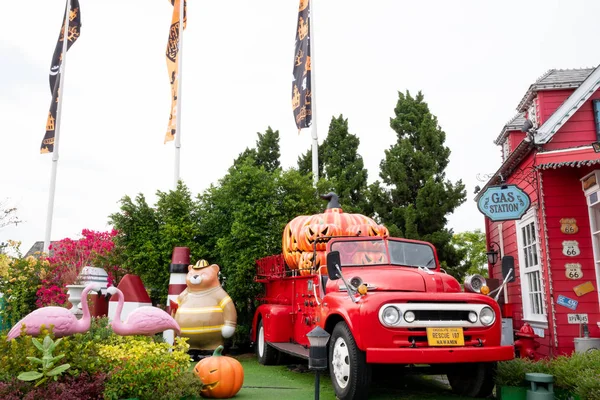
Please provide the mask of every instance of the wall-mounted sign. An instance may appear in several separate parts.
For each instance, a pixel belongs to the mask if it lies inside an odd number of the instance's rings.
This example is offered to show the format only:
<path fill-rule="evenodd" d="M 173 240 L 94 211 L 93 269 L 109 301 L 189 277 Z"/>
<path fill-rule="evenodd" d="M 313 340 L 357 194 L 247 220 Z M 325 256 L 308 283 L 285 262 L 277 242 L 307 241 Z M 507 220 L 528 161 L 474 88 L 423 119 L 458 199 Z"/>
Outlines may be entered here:
<path fill-rule="evenodd" d="M 577 310 L 576 309 L 578 305 L 578 301 L 567 297 L 562 295 L 559 295 L 557 299 L 557 304 L 568 308 L 573 310 Z"/>
<path fill-rule="evenodd" d="M 565 275 L 568 279 L 572 279 L 574 280 L 579 279 L 583 277 L 582 267 L 580 263 L 569 263 L 565 264 Z"/>
<path fill-rule="evenodd" d="M 581 296 L 594 291 L 595 289 L 591 281 L 588 281 L 573 288 L 574 291 L 577 296 Z"/>
<path fill-rule="evenodd" d="M 588 314 L 567 314 L 568 318 L 568 323 L 571 324 L 578 324 L 589 323 L 588 316 Z"/>
<path fill-rule="evenodd" d="M 567 234 L 576 234 L 578 231 L 578 227 L 576 224 L 576 219 L 574 218 L 562 218 L 560 221 L 561 227 L 560 229 L 562 233 Z"/>
<path fill-rule="evenodd" d="M 580 250 L 578 246 L 578 242 L 575 240 L 571 240 L 573 241 L 563 241 L 563 255 L 571 257 L 574 257 L 580 255 Z"/>
<path fill-rule="evenodd" d="M 511 185 L 492 186 L 487 188 L 478 201 L 478 207 L 479 211 L 488 217 L 493 221 L 515 220 L 519 220 L 528 209 L 531 203 L 529 196 L 521 189 L 517 185 L 509 184 Z"/>

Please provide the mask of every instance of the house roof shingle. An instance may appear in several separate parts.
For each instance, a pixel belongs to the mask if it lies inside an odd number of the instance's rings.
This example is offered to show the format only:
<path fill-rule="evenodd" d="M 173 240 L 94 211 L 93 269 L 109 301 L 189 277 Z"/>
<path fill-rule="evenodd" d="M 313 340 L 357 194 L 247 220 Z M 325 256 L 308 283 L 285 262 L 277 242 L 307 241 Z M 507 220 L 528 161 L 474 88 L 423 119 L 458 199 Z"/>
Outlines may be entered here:
<path fill-rule="evenodd" d="M 521 112 L 526 111 L 534 97 L 536 92 L 543 90 L 561 89 L 576 88 L 593 72 L 595 68 L 570 69 L 551 69 L 536 80 L 536 82 L 531 85 L 518 105 L 517 110 Z"/>
<path fill-rule="evenodd" d="M 500 133 L 494 142 L 494 144 L 499 145 L 501 144 L 509 131 L 520 130 L 525 122 L 525 113 L 521 112 L 515 116 L 509 121 L 505 125 Z"/>
<path fill-rule="evenodd" d="M 44 248 L 44 241 L 36 241 L 31 247 L 24 256 L 24 257 L 33 256 L 37 258 L 42 252 Z M 55 253 L 51 249 L 49 252 L 49 256 L 51 256 Z M 50 244 L 55 244 L 58 242 L 54 241 L 51 241 Z"/>

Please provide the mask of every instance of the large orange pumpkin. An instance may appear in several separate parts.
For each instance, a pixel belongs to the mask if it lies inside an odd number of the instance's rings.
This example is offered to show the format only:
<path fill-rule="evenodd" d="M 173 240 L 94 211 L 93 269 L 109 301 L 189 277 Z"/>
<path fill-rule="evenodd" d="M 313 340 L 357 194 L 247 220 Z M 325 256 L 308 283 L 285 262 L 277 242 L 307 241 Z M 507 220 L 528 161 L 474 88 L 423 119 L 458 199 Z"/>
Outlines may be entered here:
<path fill-rule="evenodd" d="M 244 378 L 244 373 L 242 365 L 234 358 L 222 355 L 223 346 L 221 344 L 214 352 L 212 356 L 203 359 L 198 362 L 194 368 L 194 374 L 199 377 L 204 386 L 201 392 L 202 397 L 213 398 L 230 398 L 236 395 L 242 386 Z"/>
<path fill-rule="evenodd" d="M 285 261 L 290 269 L 299 269 L 302 276 L 312 274 L 311 267 L 325 265 L 318 260 L 314 266 L 312 256 L 314 242 L 318 237 L 331 236 L 377 236 L 384 237 L 390 235 L 388 230 L 384 225 L 379 225 L 372 219 L 361 214 L 354 214 L 344 213 L 341 207 L 326 208 L 324 213 L 307 216 L 305 215 L 296 217 L 286 225 L 282 239 L 282 248 Z M 317 244 L 318 253 L 324 252 L 327 242 L 321 242 Z"/>

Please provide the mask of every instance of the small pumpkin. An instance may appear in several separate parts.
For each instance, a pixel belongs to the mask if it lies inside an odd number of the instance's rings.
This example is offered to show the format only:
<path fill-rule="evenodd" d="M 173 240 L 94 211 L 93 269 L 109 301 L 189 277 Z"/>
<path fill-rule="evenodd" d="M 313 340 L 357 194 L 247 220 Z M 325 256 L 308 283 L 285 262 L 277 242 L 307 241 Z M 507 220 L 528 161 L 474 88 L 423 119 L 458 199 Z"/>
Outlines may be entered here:
<path fill-rule="evenodd" d="M 244 373 L 242 365 L 234 358 L 222 355 L 223 346 L 221 345 L 215 349 L 212 356 L 204 358 L 197 363 L 194 368 L 194 374 L 203 382 L 203 388 L 201 392 L 202 397 L 213 398 L 230 398 L 236 395 L 242 386 L 244 378 Z"/>

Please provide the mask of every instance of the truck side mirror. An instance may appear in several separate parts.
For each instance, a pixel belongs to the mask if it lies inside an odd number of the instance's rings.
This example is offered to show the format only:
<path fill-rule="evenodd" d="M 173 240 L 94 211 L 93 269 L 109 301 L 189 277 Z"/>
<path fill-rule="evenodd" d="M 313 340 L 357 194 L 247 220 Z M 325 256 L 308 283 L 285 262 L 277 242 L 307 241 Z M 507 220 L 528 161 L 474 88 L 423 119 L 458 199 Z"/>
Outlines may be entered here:
<path fill-rule="evenodd" d="M 341 264 L 340 254 L 339 251 L 333 251 L 327 254 L 327 269 L 330 280 L 336 280 L 340 278 Z"/>
<path fill-rule="evenodd" d="M 512 269 L 511 275 L 507 282 L 512 282 L 515 280 L 514 267 L 514 257 L 512 256 L 504 256 L 502 259 L 502 275 L 505 280 L 510 270 Z"/>

